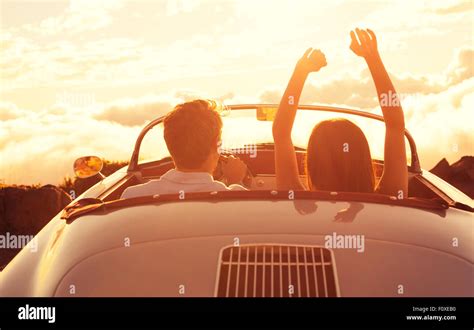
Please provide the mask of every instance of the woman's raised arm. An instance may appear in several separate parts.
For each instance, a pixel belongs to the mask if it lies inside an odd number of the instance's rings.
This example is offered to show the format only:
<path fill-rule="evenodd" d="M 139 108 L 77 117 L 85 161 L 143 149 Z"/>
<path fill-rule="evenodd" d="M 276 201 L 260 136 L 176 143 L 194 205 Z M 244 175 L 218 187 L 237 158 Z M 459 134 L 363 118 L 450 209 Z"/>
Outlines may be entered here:
<path fill-rule="evenodd" d="M 377 188 L 378 192 L 403 198 L 407 197 L 408 185 L 408 175 L 404 133 L 405 129 L 404 116 L 398 95 L 385 68 L 378 51 L 377 46 L 377 40 L 373 31 L 369 30 L 356 29 L 355 32 L 351 30 L 351 42 L 350 49 L 357 55 L 363 57 L 366 61 L 374 81 L 379 101 L 385 121 L 386 130 L 384 152 L 384 168 L 382 176 Z"/>
<path fill-rule="evenodd" d="M 309 48 L 298 62 L 282 98 L 273 124 L 273 135 L 275 147 L 275 165 L 277 189 L 284 190 L 305 190 L 299 179 L 298 166 L 295 151 L 291 137 L 292 130 L 300 97 L 304 84 L 309 73 L 318 71 L 327 64 L 324 54 L 320 51 Z"/>

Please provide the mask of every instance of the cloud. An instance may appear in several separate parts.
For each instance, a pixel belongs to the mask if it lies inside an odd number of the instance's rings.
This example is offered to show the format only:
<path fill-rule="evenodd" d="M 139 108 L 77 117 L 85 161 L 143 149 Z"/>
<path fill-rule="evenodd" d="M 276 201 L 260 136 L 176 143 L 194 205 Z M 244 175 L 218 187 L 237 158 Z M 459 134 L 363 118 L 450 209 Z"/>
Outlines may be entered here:
<path fill-rule="evenodd" d="M 139 103 L 137 103 L 132 100 L 123 101 L 119 104 L 113 105 L 107 108 L 102 112 L 95 115 L 94 118 L 98 120 L 105 120 L 111 122 L 115 122 L 127 126 L 140 126 L 153 119 L 163 115 L 170 111 L 175 105 L 169 101 L 162 100 L 158 99 L 153 99 L 143 100 Z"/>
<path fill-rule="evenodd" d="M 15 104 L 8 102 L 0 102 L 0 122 L 9 120 L 17 118 L 23 116 L 26 112 L 26 111 L 19 109 Z"/>
<path fill-rule="evenodd" d="M 72 175 L 72 165 L 74 160 L 79 157 L 91 154 L 109 159 L 126 160 L 131 153 L 135 139 L 141 127 L 128 127 L 106 121 L 97 120 L 89 116 L 74 112 L 67 111 L 65 114 L 59 115 L 45 111 L 41 113 L 26 112 L 19 117 L 0 122 L 0 179 L 8 183 L 24 184 L 39 183 L 49 183 L 56 184 L 66 175 Z"/>
<path fill-rule="evenodd" d="M 49 17 L 43 20 L 37 25 L 26 25 L 24 28 L 29 32 L 36 33 L 45 36 L 51 36 L 65 33 L 73 35 L 85 32 L 94 31 L 105 27 L 111 24 L 112 20 L 111 11 L 116 10 L 122 7 L 122 1 L 108 0 L 103 1 L 87 0 L 71 0 L 66 10 L 61 14 L 57 16 Z"/>
<path fill-rule="evenodd" d="M 8 35 L 3 35 L 3 39 L 9 42 L 0 56 L 0 77 L 3 91 L 17 88 L 46 87 L 59 87 L 76 86 L 80 84 L 86 84 L 90 86 L 98 86 L 102 84 L 115 85 L 130 83 L 130 78 L 138 79 L 138 71 L 136 63 L 140 60 L 141 41 L 124 38 L 109 38 L 77 44 L 67 40 L 55 41 L 41 47 L 31 40 L 26 38 L 14 38 Z"/>
<path fill-rule="evenodd" d="M 414 137 L 417 144 L 423 167 L 430 168 L 443 157 L 446 157 L 450 162 L 458 160 L 462 155 L 474 155 L 474 134 L 472 129 L 474 102 L 474 78 L 470 78 L 465 80 L 459 84 L 455 85 L 440 93 L 421 96 L 413 102 L 410 102 L 406 110 L 410 112 L 411 116 L 407 123 L 407 127 Z"/>
<path fill-rule="evenodd" d="M 336 104 L 365 109 L 370 109 L 378 105 L 378 102 L 374 83 L 367 70 L 363 70 L 357 75 L 344 74 L 325 81 L 320 81 L 316 84 L 312 83 L 311 81 L 307 82 L 300 99 L 300 104 Z M 407 75 L 392 75 L 392 80 L 399 93 L 407 93 L 411 94 L 418 93 L 426 94 L 439 92 L 447 88 L 439 82 L 433 81 L 428 77 L 424 76 Z M 276 88 L 262 91 L 260 95 L 261 102 L 268 103 L 279 103 L 282 95 L 282 90 Z"/>
<path fill-rule="evenodd" d="M 371 77 L 368 69 L 364 69 L 357 75 L 344 74 L 337 76 L 325 81 L 318 81 L 317 85 L 310 81 L 306 83 L 304 90 L 301 97 L 301 104 L 313 104 L 317 103 L 338 104 L 366 109 L 370 109 L 378 105 L 376 94 L 375 86 Z M 407 95 L 423 94 L 421 95 L 436 94 L 445 91 L 451 87 L 473 77 L 473 61 L 472 61 L 474 50 L 471 46 L 465 46 L 454 51 L 454 57 L 442 75 L 435 75 L 391 74 L 392 80 L 396 88 L 398 93 Z M 271 88 L 260 93 L 260 101 L 264 103 L 279 103 L 282 95 L 282 89 Z"/>
<path fill-rule="evenodd" d="M 96 112 L 93 116 L 94 119 L 100 120 L 104 120 L 117 123 L 126 126 L 142 126 L 146 123 L 165 114 L 173 109 L 177 104 L 191 101 L 197 99 L 215 99 L 224 103 L 233 103 L 235 95 L 230 92 L 220 96 L 211 96 L 204 93 L 192 90 L 179 90 L 170 96 L 158 95 L 151 95 L 139 98 L 131 99 L 122 99 L 104 107 Z"/>
<path fill-rule="evenodd" d="M 199 0 L 167 0 L 166 3 L 166 7 L 165 11 L 167 16 L 175 16 L 184 13 L 190 13 L 195 9 L 201 5 L 201 1 Z"/>
<path fill-rule="evenodd" d="M 121 99 L 109 104 L 95 102 L 84 104 L 75 99 L 71 103 L 67 94 L 56 104 L 40 112 L 36 112 L 20 109 L 14 104 L 4 102 L 0 104 L 0 181 L 17 184 L 48 183 L 57 184 L 66 175 L 72 176 L 72 164 L 76 158 L 86 155 L 95 155 L 111 160 L 129 160 L 138 134 L 147 122 L 165 114 L 177 104 L 201 97 L 210 97 L 196 91 L 188 90 L 181 90 L 167 95 L 151 95 L 133 99 Z M 145 158 L 159 157 L 167 153 L 166 147 L 158 131 L 144 141 L 141 156 Z M 231 92 L 218 98 L 230 100 L 233 96 Z"/>
<path fill-rule="evenodd" d="M 23 88 L 69 86 L 106 87 L 120 85 L 140 85 L 194 78 L 201 79 L 214 75 L 236 74 L 241 79 L 263 69 L 268 69 L 260 76 L 273 74 L 284 69 L 295 54 L 313 42 L 339 54 L 342 37 L 347 37 L 347 30 L 362 18 L 370 23 L 374 22 L 388 42 L 380 42 L 385 50 L 401 47 L 432 33 L 448 34 L 449 30 L 439 27 L 438 22 L 444 18 L 425 10 L 426 3 L 414 4 L 412 10 L 394 3 L 372 2 L 362 5 L 352 2 L 333 1 L 316 4 L 312 1 L 235 1 L 180 1 L 152 2 L 92 1 L 73 1 L 60 13 L 36 22 L 2 31 L 10 39 L 0 43 L 0 83 L 8 89 Z M 138 12 L 143 15 L 143 19 L 130 21 L 130 13 Z M 272 15 L 266 15 L 271 8 Z"/>
<path fill-rule="evenodd" d="M 473 10 L 474 5 L 473 5 L 472 1 L 467 0 L 467 1 L 463 0 L 443 7 L 439 7 L 432 10 L 433 12 L 437 14 L 442 15 L 454 14 Z"/>
<path fill-rule="evenodd" d="M 453 85 L 461 82 L 472 77 L 473 77 L 474 57 L 474 48 L 471 46 L 467 46 L 459 49 L 456 53 L 454 61 L 450 64 L 447 70 L 448 85 Z"/>

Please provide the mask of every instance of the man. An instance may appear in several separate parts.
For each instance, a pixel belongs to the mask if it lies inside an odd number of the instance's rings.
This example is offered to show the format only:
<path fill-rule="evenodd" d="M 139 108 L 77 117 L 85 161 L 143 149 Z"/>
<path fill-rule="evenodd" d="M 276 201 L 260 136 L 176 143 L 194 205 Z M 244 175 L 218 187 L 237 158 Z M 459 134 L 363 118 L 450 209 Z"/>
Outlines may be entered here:
<path fill-rule="evenodd" d="M 222 166 L 222 172 L 230 185 L 228 186 L 221 182 L 214 180 L 212 176 L 219 159 L 219 148 L 221 141 L 222 120 L 216 109 L 218 104 L 211 100 L 193 100 L 176 106 L 164 119 L 164 138 L 174 163 L 175 168 L 162 175 L 160 179 L 150 181 L 144 184 L 129 187 L 122 193 L 122 198 L 128 198 L 148 195 L 180 193 L 180 191 L 193 192 L 235 190 L 245 190 L 245 188 L 237 184 L 246 176 L 246 166 L 240 159 L 232 157 Z"/>

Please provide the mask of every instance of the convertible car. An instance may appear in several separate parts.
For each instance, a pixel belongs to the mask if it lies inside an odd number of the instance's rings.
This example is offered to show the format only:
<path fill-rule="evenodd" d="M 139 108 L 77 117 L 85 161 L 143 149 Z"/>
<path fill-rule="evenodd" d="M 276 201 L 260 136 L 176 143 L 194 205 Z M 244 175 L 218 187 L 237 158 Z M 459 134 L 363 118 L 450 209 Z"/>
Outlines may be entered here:
<path fill-rule="evenodd" d="M 25 247 L 0 274 L 0 296 L 153 296 L 176 297 L 359 297 L 473 296 L 474 255 L 473 200 L 441 179 L 421 168 L 414 139 L 406 132 L 409 178 L 409 195 L 405 197 L 331 191 L 277 191 L 275 185 L 274 158 L 271 131 L 271 121 L 277 106 L 269 104 L 229 105 L 222 113 L 224 124 L 222 158 L 232 154 L 245 162 L 249 172 L 243 183 L 249 191 L 215 191 L 169 195 L 157 195 L 126 199 L 119 198 L 126 188 L 158 178 L 173 166 L 162 137 L 162 117 L 149 122 L 138 137 L 129 164 L 99 182 L 77 198 L 45 226 L 36 236 L 37 252 Z M 372 152 L 375 172 L 380 177 L 383 166 L 383 117 L 353 109 L 324 106 L 300 106 L 294 137 L 302 181 L 304 181 L 305 144 L 311 129 L 318 120 L 338 116 L 353 120 L 366 132 Z M 101 175 L 102 160 L 97 157 L 89 156 L 78 159 L 74 166 L 78 177 Z M 224 180 L 218 166 L 215 179 Z"/>

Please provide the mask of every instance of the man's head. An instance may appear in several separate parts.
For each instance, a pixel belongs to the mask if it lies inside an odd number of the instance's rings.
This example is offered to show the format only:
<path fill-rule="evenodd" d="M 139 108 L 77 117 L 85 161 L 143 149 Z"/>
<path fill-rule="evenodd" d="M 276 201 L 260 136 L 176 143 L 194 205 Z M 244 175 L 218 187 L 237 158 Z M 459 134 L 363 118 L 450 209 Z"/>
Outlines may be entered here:
<path fill-rule="evenodd" d="M 177 105 L 164 119 L 164 138 L 175 165 L 178 170 L 189 171 L 207 171 L 212 172 L 217 164 L 219 158 L 218 147 L 221 137 L 222 121 L 220 115 L 217 111 L 218 106 L 216 102 L 211 100 L 196 100 Z"/>

